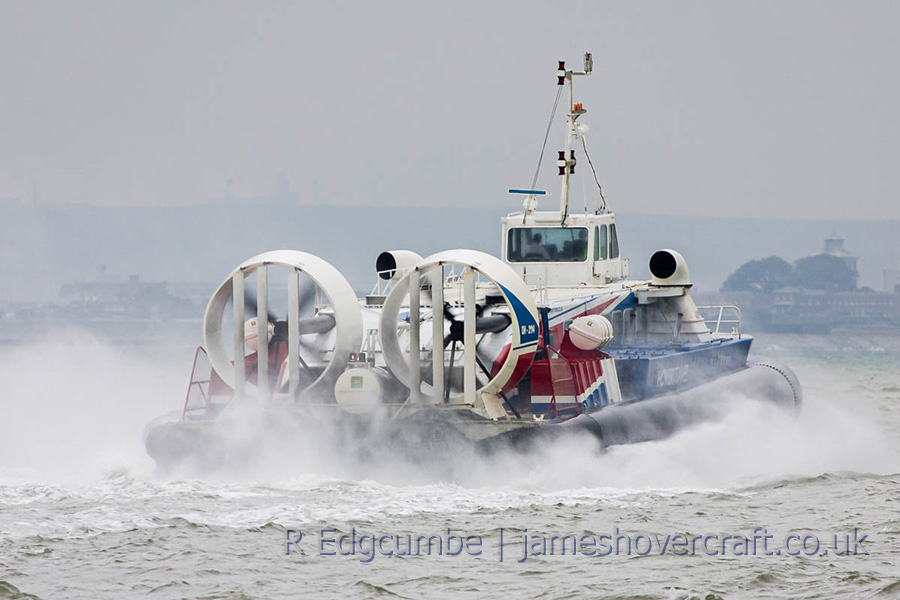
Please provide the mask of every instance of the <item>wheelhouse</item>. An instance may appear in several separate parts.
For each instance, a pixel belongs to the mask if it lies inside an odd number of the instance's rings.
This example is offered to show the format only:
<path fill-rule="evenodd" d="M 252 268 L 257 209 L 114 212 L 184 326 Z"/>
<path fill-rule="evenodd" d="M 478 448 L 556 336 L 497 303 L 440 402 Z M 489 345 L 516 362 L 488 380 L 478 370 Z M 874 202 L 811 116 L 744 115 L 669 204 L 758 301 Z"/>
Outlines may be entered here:
<path fill-rule="evenodd" d="M 507 262 L 585 262 L 588 257 L 588 247 L 589 230 L 585 227 L 515 227 L 508 230 L 507 235 Z"/>
<path fill-rule="evenodd" d="M 627 260 L 621 258 L 614 214 L 610 213 L 569 215 L 562 226 L 559 212 L 532 212 L 526 215 L 514 212 L 503 219 L 502 258 L 532 285 L 544 285 L 561 286 L 610 283 L 624 278 L 628 275 Z"/>

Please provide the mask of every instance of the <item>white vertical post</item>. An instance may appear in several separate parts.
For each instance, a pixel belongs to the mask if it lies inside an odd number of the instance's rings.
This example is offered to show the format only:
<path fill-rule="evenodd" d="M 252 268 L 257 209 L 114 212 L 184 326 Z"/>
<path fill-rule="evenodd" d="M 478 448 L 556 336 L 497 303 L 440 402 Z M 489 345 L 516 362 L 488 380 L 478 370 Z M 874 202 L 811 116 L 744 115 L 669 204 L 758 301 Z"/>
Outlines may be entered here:
<path fill-rule="evenodd" d="M 257 355 L 257 383 L 261 400 L 268 400 L 270 396 L 269 378 L 268 327 L 268 285 L 267 268 L 264 264 L 256 269 L 257 281 L 257 340 L 258 344 Z"/>
<path fill-rule="evenodd" d="M 568 115 L 567 124 L 564 156 L 565 160 L 565 166 L 560 203 L 560 212 L 563 226 L 565 224 L 568 216 L 569 208 L 569 187 L 571 172 L 571 165 L 570 163 L 572 147 L 572 139 L 575 129 L 575 117 L 573 101 L 573 78 L 571 74 L 567 72 L 566 77 L 569 89 Z"/>
<path fill-rule="evenodd" d="M 432 377 L 434 393 L 434 402 L 439 404 L 443 402 L 444 392 L 444 365 L 443 332 L 444 327 L 443 312 L 443 264 L 437 264 L 431 274 L 432 286 L 432 321 L 433 329 L 432 336 L 433 356 Z"/>
<path fill-rule="evenodd" d="M 232 295 L 234 330 L 234 384 L 235 396 L 239 397 L 243 396 L 245 391 L 244 338 L 244 270 L 240 270 L 232 277 Z"/>
<path fill-rule="evenodd" d="M 297 269 L 291 269 L 288 278 L 288 349 L 289 389 L 291 400 L 296 400 L 299 387 L 299 370 L 300 366 L 299 353 L 299 274 Z"/>
<path fill-rule="evenodd" d="M 471 267 L 464 271 L 464 333 L 463 337 L 464 351 L 464 396 L 466 403 L 474 405 L 476 401 L 476 318 L 475 293 L 476 273 Z"/>
<path fill-rule="evenodd" d="M 409 323 L 410 341 L 410 366 L 411 372 L 410 383 L 411 401 L 418 404 L 421 400 L 420 337 L 420 273 L 417 268 L 412 270 L 409 279 L 409 303 L 410 319 Z"/>

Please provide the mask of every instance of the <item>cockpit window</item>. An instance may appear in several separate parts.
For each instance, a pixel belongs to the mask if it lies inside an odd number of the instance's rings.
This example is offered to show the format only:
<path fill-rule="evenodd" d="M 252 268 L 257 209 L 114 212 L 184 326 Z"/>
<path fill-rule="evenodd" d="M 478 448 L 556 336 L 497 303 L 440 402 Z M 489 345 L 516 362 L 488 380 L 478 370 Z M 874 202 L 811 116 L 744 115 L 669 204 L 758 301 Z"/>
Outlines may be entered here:
<path fill-rule="evenodd" d="M 600 254 L 600 259 L 605 260 L 608 258 L 607 249 L 608 251 L 607 230 L 607 225 L 600 225 L 598 233 Z"/>
<path fill-rule="evenodd" d="M 587 260 L 588 244 L 588 229 L 583 227 L 519 227 L 508 230 L 507 251 L 508 262 L 582 262 Z"/>
<path fill-rule="evenodd" d="M 610 258 L 614 259 L 619 257 L 619 248 L 615 224 L 610 224 Z"/>

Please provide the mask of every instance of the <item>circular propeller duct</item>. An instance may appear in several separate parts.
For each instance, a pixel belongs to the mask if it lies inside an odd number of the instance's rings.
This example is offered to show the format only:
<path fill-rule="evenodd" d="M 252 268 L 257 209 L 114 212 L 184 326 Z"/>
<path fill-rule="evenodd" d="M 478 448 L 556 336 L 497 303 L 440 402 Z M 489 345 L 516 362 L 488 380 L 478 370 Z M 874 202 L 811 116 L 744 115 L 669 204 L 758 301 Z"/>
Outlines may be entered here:
<path fill-rule="evenodd" d="M 245 386 L 261 387 L 264 395 L 290 388 L 291 395 L 316 388 L 330 391 L 334 381 L 347 365 L 351 353 L 359 351 L 363 336 L 362 313 L 354 290 L 337 269 L 322 259 L 310 254 L 293 250 L 278 250 L 259 254 L 242 263 L 221 283 L 209 302 L 203 321 L 204 343 L 212 366 L 221 378 L 238 393 L 243 393 Z M 245 367 L 245 336 L 264 331 L 263 318 L 269 323 L 270 344 L 259 343 L 255 364 L 269 364 L 273 369 L 256 369 L 257 386 L 248 381 L 248 371 Z M 230 350 L 222 334 L 228 319 L 234 331 Z M 286 314 L 280 320 L 276 315 L 275 306 L 286 307 Z M 286 351 L 286 358 L 279 354 L 278 341 Z"/>
<path fill-rule="evenodd" d="M 533 360 L 539 337 L 538 312 L 531 292 L 517 273 L 498 258 L 473 250 L 449 250 L 426 257 L 398 281 L 385 301 L 381 317 L 380 338 L 386 364 L 395 377 L 409 388 L 414 401 L 423 401 L 434 404 L 471 404 L 493 418 L 506 415 L 497 399 L 526 373 Z"/>

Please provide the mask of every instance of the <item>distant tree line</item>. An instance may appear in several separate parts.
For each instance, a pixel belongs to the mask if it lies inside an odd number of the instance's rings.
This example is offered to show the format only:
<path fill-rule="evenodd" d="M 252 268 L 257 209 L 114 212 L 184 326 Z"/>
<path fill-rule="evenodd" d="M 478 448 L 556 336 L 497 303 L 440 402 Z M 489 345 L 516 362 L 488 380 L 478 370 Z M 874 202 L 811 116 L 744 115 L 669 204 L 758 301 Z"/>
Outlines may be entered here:
<path fill-rule="evenodd" d="M 768 292 L 787 287 L 797 287 L 814 290 L 851 291 L 856 290 L 856 272 L 841 258 L 825 254 L 799 258 L 793 265 L 779 257 L 773 256 L 759 260 L 752 260 L 742 265 L 727 278 L 722 287 L 722 291 L 737 291 Z"/>

